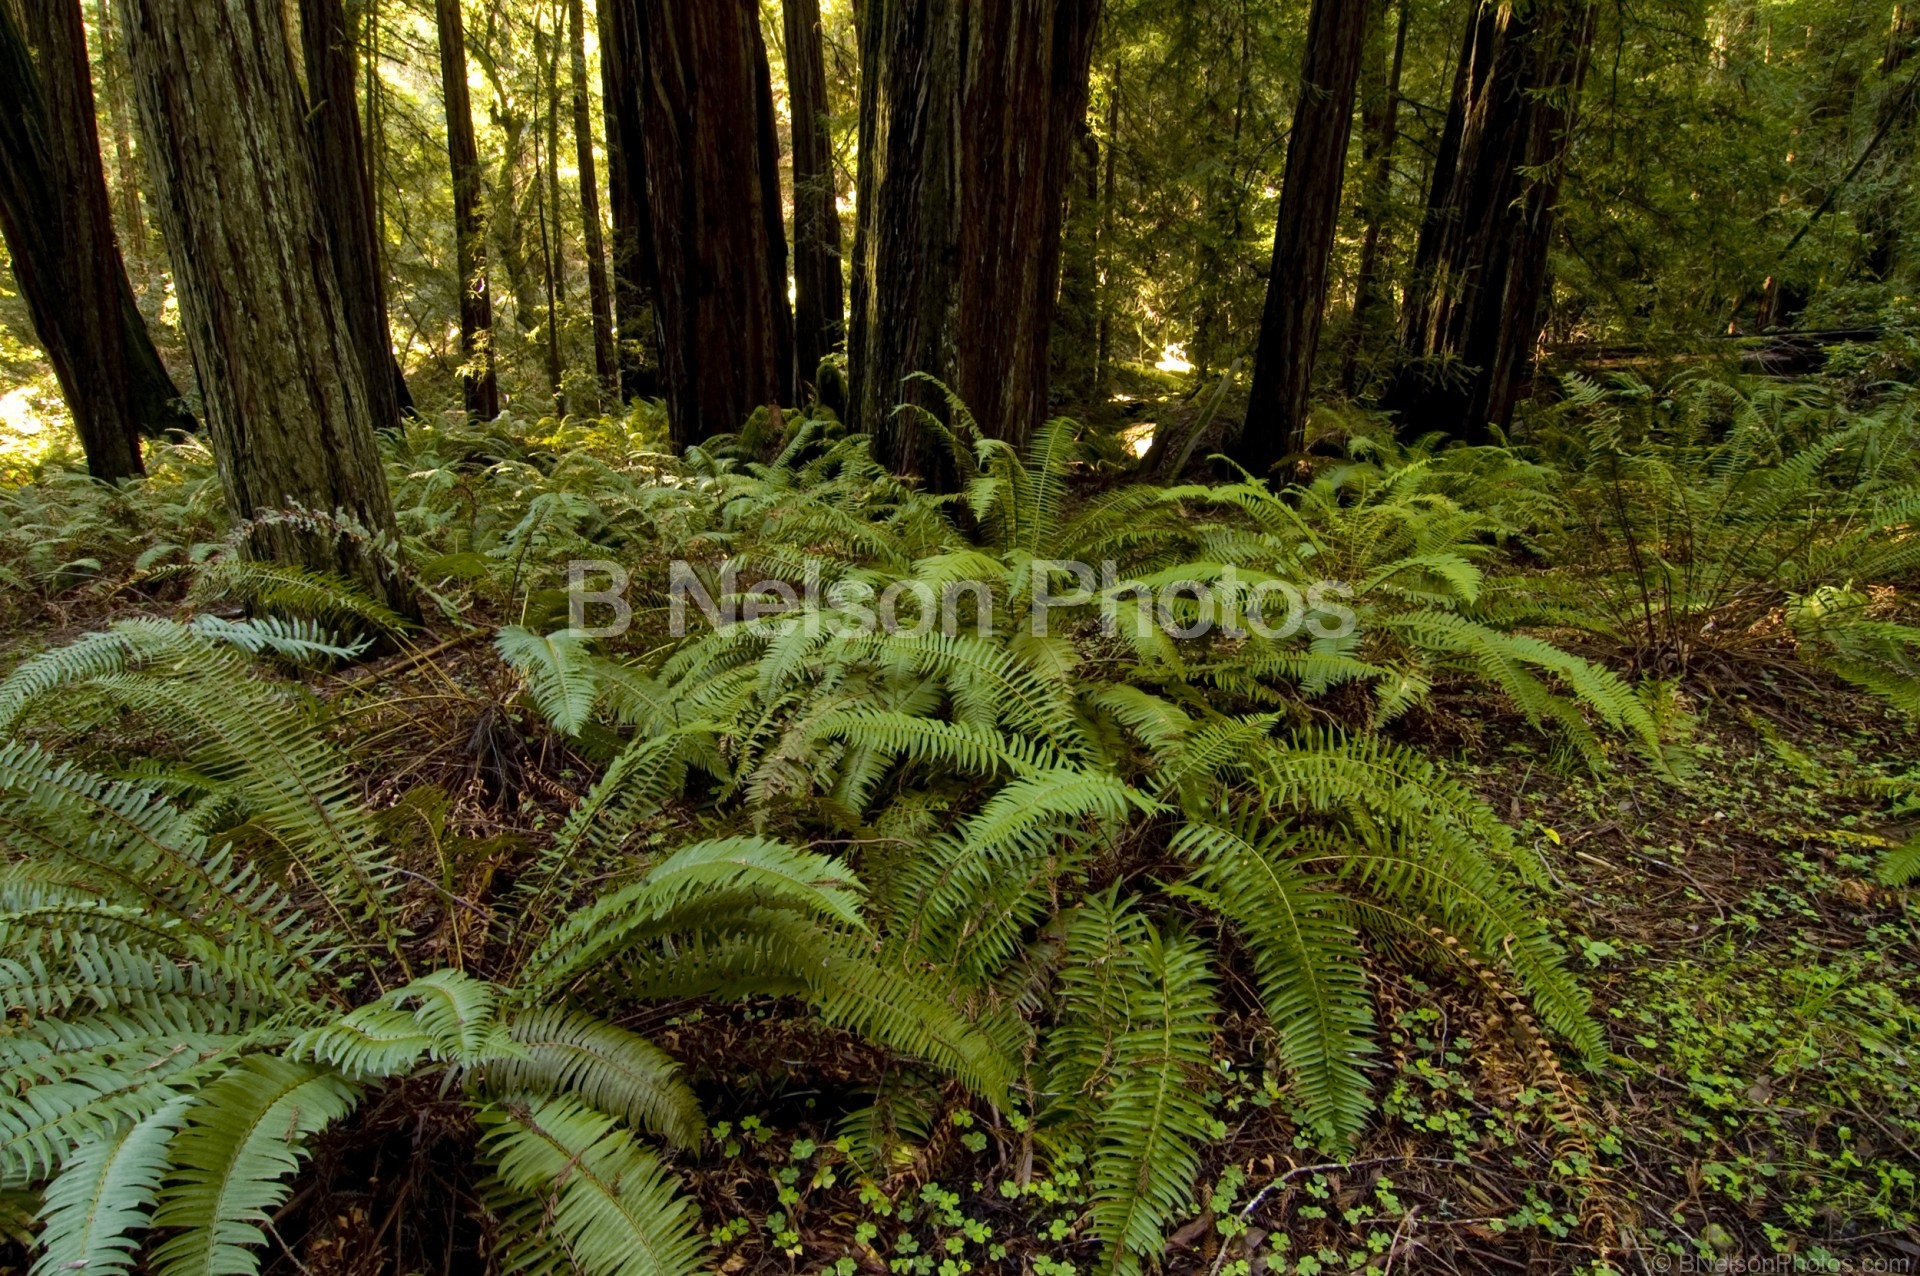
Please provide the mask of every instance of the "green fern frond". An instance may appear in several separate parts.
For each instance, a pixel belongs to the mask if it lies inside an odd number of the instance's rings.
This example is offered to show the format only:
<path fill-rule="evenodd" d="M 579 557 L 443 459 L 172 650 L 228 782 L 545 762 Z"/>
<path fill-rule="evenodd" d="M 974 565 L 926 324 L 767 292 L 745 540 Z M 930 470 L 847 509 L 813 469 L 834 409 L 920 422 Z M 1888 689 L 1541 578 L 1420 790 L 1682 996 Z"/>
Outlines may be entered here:
<path fill-rule="evenodd" d="M 423 1059 L 474 1065 L 498 1048 L 503 1038 L 495 1016 L 496 991 L 491 985 L 454 969 L 437 971 L 392 990 L 334 1022 L 301 1034 L 288 1046 L 287 1058 L 322 1063 L 354 1078 L 371 1080 L 407 1074 Z"/>
<path fill-rule="evenodd" d="M 618 1116 L 632 1127 L 658 1136 L 683 1149 L 696 1151 L 705 1135 L 705 1124 L 698 1101 L 672 1057 L 631 1032 L 587 1014 L 563 1007 L 537 1007 L 512 1018 L 506 1032 L 517 1050 L 484 1065 L 484 1087 L 496 1094 L 574 1095 L 597 1110 Z"/>
<path fill-rule="evenodd" d="M 174 1169 L 153 1214 L 154 1226 L 178 1231 L 154 1249 L 153 1262 L 158 1276 L 227 1276 L 258 1271 L 256 1248 L 267 1240 L 260 1226 L 289 1193 L 285 1180 L 298 1168 L 306 1139 L 351 1112 L 359 1099 L 358 1089 L 335 1072 L 266 1056 L 252 1056 L 197 1091 L 170 1149 Z"/>
<path fill-rule="evenodd" d="M 194 632 L 213 641 L 228 643 L 252 655 L 271 654 L 298 665 L 323 666 L 330 663 L 350 661 L 365 653 L 372 644 L 369 638 L 349 643 L 343 642 L 318 622 L 310 619 L 266 616 L 233 622 L 211 614 L 200 614 L 189 624 Z"/>
<path fill-rule="evenodd" d="M 1089 1018 L 1099 1024 L 1105 1043 L 1092 1103 L 1091 1225 L 1104 1247 L 1097 1271 L 1132 1275 L 1163 1254 L 1167 1225 L 1192 1207 L 1201 1146 L 1213 1136 L 1213 1117 L 1202 1096 L 1202 1080 L 1211 1061 L 1216 996 L 1204 949 L 1188 935 L 1161 932 L 1110 895 L 1084 904 L 1068 927 L 1064 1016 Z M 1085 994 L 1087 976 L 1099 976 L 1099 962 L 1113 963 L 1118 988 Z"/>
<path fill-rule="evenodd" d="M 1879 867 L 1877 876 L 1881 883 L 1890 887 L 1901 887 L 1912 883 L 1920 874 L 1920 838 L 1916 838 L 1885 854 Z"/>
<path fill-rule="evenodd" d="M 1511 971 L 1547 1026 L 1590 1060 L 1600 1058 L 1604 1045 L 1597 1025 L 1589 1015 L 1590 997 L 1565 967 L 1564 954 L 1532 911 L 1510 890 L 1492 864 L 1467 846 L 1436 843 L 1418 846 L 1396 839 L 1384 839 L 1374 846 L 1316 837 L 1307 839 L 1296 861 L 1301 867 L 1322 869 L 1359 884 L 1377 901 L 1396 907 L 1408 918 L 1429 917 L 1466 942 L 1478 958 L 1490 966 Z"/>
<path fill-rule="evenodd" d="M 547 721 L 567 736 L 576 735 L 587 725 L 600 694 L 595 665 L 588 650 L 587 640 L 565 631 L 543 636 L 516 625 L 502 626 L 496 633 L 495 646 L 503 661 L 522 675 L 535 706 Z"/>
<path fill-rule="evenodd" d="M 398 636 L 412 627 L 407 620 L 354 585 L 333 576 L 315 572 L 293 565 L 252 560 L 229 554 L 194 568 L 189 597 L 198 603 L 236 602 L 263 613 L 286 613 L 311 620 L 338 623 L 358 623 L 378 633 Z M 180 569 L 157 569 L 154 575 L 163 575 Z"/>
<path fill-rule="evenodd" d="M 860 907 L 864 889 L 858 878 L 833 858 L 804 852 L 767 838 L 737 837 L 692 844 L 675 852 L 632 885 L 601 897 L 557 926 L 530 959 L 524 977 L 531 990 L 562 990 L 611 956 L 670 921 L 678 909 L 720 896 L 745 897 L 764 907 L 784 907 L 863 929 Z"/>
<path fill-rule="evenodd" d="M 477 1113 L 483 1132 L 481 1151 L 494 1164 L 501 1189 L 494 1201 L 495 1213 L 516 1226 L 509 1253 L 541 1250 L 549 1232 L 561 1242 L 570 1261 L 591 1276 L 690 1276 L 699 1270 L 706 1248 L 695 1227 L 697 1214 L 668 1171 L 612 1118 L 568 1098 L 553 1098 L 531 1103 L 516 1102 L 488 1105 Z M 533 1203 L 533 1209 L 512 1210 L 515 1203 Z"/>
<path fill-rule="evenodd" d="M 1357 931 L 1332 878 L 1303 873 L 1289 861 L 1290 844 L 1274 837 L 1253 841 L 1238 830 L 1190 822 L 1175 835 L 1171 849 L 1194 866 L 1194 880 L 1251 948 L 1267 1020 L 1278 1034 L 1280 1059 L 1293 1080 L 1297 1104 L 1305 1120 L 1325 1146 L 1343 1149 L 1363 1129 L 1371 1107 L 1370 1085 L 1362 1068 L 1374 1051 L 1372 1005 Z"/>
<path fill-rule="evenodd" d="M 190 1099 L 178 1095 L 142 1119 L 124 1123 L 112 1131 L 83 1141 L 65 1161 L 58 1176 L 47 1187 L 40 1215 L 43 1225 L 35 1243 L 39 1252 L 31 1276 L 55 1276 L 66 1272 L 111 1273 L 130 1271 L 162 1182 L 171 1167 L 170 1146 Z"/>

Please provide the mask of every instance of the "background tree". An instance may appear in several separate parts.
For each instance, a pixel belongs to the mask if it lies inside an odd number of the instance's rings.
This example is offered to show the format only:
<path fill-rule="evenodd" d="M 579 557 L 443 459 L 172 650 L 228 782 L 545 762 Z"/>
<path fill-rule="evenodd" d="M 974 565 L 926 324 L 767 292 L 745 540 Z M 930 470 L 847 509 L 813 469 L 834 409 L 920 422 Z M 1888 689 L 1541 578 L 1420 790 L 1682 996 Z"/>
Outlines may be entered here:
<path fill-rule="evenodd" d="M 612 243 L 613 301 L 617 324 L 620 391 L 623 402 L 658 392 L 659 345 L 653 306 L 656 277 L 653 230 L 646 188 L 646 128 L 642 110 L 642 87 L 645 82 L 640 0 L 606 0 L 598 6 Z"/>
<path fill-rule="evenodd" d="M 300 24 L 307 85 L 312 101 L 306 124 L 322 209 L 328 228 L 348 319 L 367 379 L 366 396 L 377 429 L 398 429 L 403 409 L 412 407 L 402 371 L 393 355 L 387 310 L 385 269 L 377 243 L 372 183 L 362 139 L 356 87 L 358 57 L 342 0 L 300 0 Z"/>
<path fill-rule="evenodd" d="M 139 434 L 192 426 L 134 303 L 115 234 L 101 162 L 85 35 L 80 10 L 72 0 L 30 0 L 24 7 L 29 29 L 21 29 L 14 11 L 0 4 L 0 224 L 35 327 L 66 397 L 92 475 L 110 482 L 142 473 Z M 40 51 L 36 69 L 28 40 Z"/>
<path fill-rule="evenodd" d="M 1594 35 L 1595 10 L 1584 0 L 1542 0 L 1526 7 L 1481 0 L 1468 24 L 1403 315 L 1401 351 L 1406 362 L 1388 402 L 1417 430 L 1439 427 L 1471 440 L 1485 439 L 1489 426 L 1503 430 L 1509 425 L 1524 382 L 1531 373 L 1542 313 L 1560 184 L 1567 168 L 1571 129 Z"/>
<path fill-rule="evenodd" d="M 1263 319 L 1245 420 L 1229 454 L 1253 475 L 1266 476 L 1285 457 L 1304 453 L 1316 358 L 1327 297 L 1329 257 L 1338 227 L 1354 104 L 1367 25 L 1368 0 L 1315 0 L 1309 21 L 1307 52 L 1290 141 Z"/>
<path fill-rule="evenodd" d="M 939 479 L 927 441 L 913 419 L 890 414 L 902 395 L 928 403 L 926 388 L 907 389 L 910 374 L 927 373 L 959 392 L 987 433 L 1020 447 L 1048 413 L 1049 342 L 1059 276 L 1061 225 L 1073 143 L 1083 115 L 1100 0 L 867 0 L 861 28 L 860 189 L 850 345 L 855 420 L 881 439 L 881 452 L 897 467 Z"/>
<path fill-rule="evenodd" d="M 819 0 L 786 0 L 783 5 L 788 103 L 791 121 L 795 318 L 795 343 L 799 376 L 813 379 L 822 360 L 844 339 L 845 315 L 837 184 L 834 172 Z"/>
<path fill-rule="evenodd" d="M 787 297 L 787 258 L 767 60 L 755 5 L 746 0 L 690 5 L 668 0 L 640 0 L 644 79 L 641 118 L 644 164 L 657 279 L 657 308 L 664 384 L 674 444 L 685 447 L 717 433 L 738 430 L 753 410 L 793 402 L 793 321 Z"/>
<path fill-rule="evenodd" d="M 483 177 L 475 138 L 468 82 L 464 24 L 459 0 L 435 0 L 449 162 L 452 180 L 456 266 L 460 282 L 460 347 L 463 365 L 462 382 L 467 412 L 486 420 L 499 415 L 500 402 L 492 339 L 492 302 L 487 268 L 485 227 L 481 207 Z"/>
<path fill-rule="evenodd" d="M 587 264 L 596 377 L 603 393 L 617 392 L 619 371 L 614 336 L 611 292 L 607 270 L 587 72 L 583 0 L 567 0 L 569 35 L 570 102 L 578 173 L 584 252 Z"/>
<path fill-rule="evenodd" d="M 1412 0 L 1399 0 L 1389 42 L 1386 3 L 1376 2 L 1368 9 L 1368 45 L 1363 64 L 1360 90 L 1363 144 L 1360 160 L 1365 183 L 1360 210 L 1365 229 L 1354 276 L 1353 303 L 1342 341 L 1341 391 L 1351 397 L 1358 391 L 1361 359 L 1373 331 L 1390 326 L 1392 301 L 1383 261 L 1393 213 L 1395 150 L 1398 141 L 1402 75 L 1405 65 Z"/>
<path fill-rule="evenodd" d="M 307 103 L 299 88 L 282 9 L 274 0 L 237 0 L 216 10 L 190 0 L 119 0 L 136 76 L 143 135 L 182 299 L 183 314 L 208 408 L 210 434 L 229 511 L 240 521 L 296 505 L 319 515 L 264 519 L 252 526 L 248 544 L 256 555 L 344 574 L 404 606 L 404 592 L 364 537 L 341 535 L 325 521 L 337 513 L 375 536 L 392 535 L 393 513 L 376 448 L 368 383 L 304 136 Z"/>

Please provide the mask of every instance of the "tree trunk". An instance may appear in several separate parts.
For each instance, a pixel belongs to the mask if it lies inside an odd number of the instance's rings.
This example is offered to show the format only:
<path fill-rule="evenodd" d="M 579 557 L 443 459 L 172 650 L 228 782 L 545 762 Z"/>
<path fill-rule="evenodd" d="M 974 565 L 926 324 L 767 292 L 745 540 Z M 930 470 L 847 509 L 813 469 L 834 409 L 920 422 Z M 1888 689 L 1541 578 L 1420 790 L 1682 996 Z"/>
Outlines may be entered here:
<path fill-rule="evenodd" d="M 133 270 L 145 274 L 147 227 L 140 191 L 140 183 L 134 159 L 129 105 L 126 99 L 125 79 L 115 40 L 111 2 L 99 5 L 103 98 L 113 142 L 114 158 L 111 188 L 116 214 L 120 218 L 119 233 L 125 256 Z"/>
<path fill-rule="evenodd" d="M 1246 420 L 1228 450 L 1233 459 L 1252 474 L 1266 478 L 1282 460 L 1305 453 L 1312 384 L 1327 295 L 1329 260 L 1338 223 L 1355 96 L 1367 24 L 1366 0 L 1315 0 L 1309 22 L 1307 52 L 1290 140 L 1262 326 L 1256 354 Z"/>
<path fill-rule="evenodd" d="M 138 434 L 193 425 L 174 403 L 178 398 L 135 306 L 117 243 L 100 155 L 84 28 L 77 0 L 32 0 L 25 8 L 29 27 L 23 31 L 10 8 L 0 7 L 0 230 L 5 234 L 16 279 L 75 422 L 90 473 L 112 482 L 142 473 Z M 40 51 L 38 72 L 34 66 L 29 37 Z"/>
<path fill-rule="evenodd" d="M 535 17 L 536 59 L 543 71 L 545 99 L 545 153 L 536 141 L 534 160 L 538 218 L 544 275 L 546 307 L 545 342 L 549 391 L 558 417 L 567 414 L 564 395 L 564 362 L 558 313 L 565 303 L 564 264 L 560 234 L 560 186 L 558 176 L 558 64 L 560 49 L 557 32 L 549 37 Z"/>
<path fill-rule="evenodd" d="M 345 524 L 382 538 L 394 535 L 394 520 L 366 391 L 367 383 L 304 134 L 306 105 L 297 81 L 284 12 L 278 0 L 119 0 L 134 65 L 145 145 L 209 419 L 209 432 L 229 510 L 237 520 L 253 520 L 247 545 L 255 556 L 348 575 L 397 606 L 409 605 L 404 590 L 363 536 L 341 534 Z"/>
<path fill-rule="evenodd" d="M 640 0 L 601 0 L 598 7 L 609 185 L 609 209 L 612 225 L 613 305 L 616 322 L 620 396 L 623 402 L 659 395 L 659 335 L 653 304 L 657 277 L 650 210 L 646 192 L 646 138 L 642 107 L 642 89 L 645 79 Z"/>
<path fill-rule="evenodd" d="M 1098 0 L 863 0 L 860 180 L 850 352 L 854 420 L 877 436 L 882 457 L 899 469 L 944 486 L 944 462 L 912 416 L 892 412 L 902 398 L 934 408 L 939 397 L 906 379 L 921 372 L 942 380 L 966 401 L 986 434 L 1021 447 L 1048 411 L 1049 342 L 1058 286 L 1063 208 L 1073 139 L 1084 114 Z"/>
<path fill-rule="evenodd" d="M 1386 228 L 1391 213 L 1395 147 L 1397 143 L 1401 84 L 1411 7 L 1409 0 L 1399 0 L 1396 32 L 1390 56 L 1385 52 L 1385 5 L 1376 4 L 1370 16 L 1370 39 L 1380 43 L 1379 57 L 1370 52 L 1362 86 L 1363 167 L 1369 174 L 1369 185 L 1362 205 L 1365 227 L 1355 283 L 1354 302 L 1345 336 L 1341 383 L 1343 392 L 1350 397 L 1358 392 L 1360 364 L 1369 336 L 1383 327 L 1381 312 L 1391 308 L 1391 300 L 1382 285 L 1381 259 L 1385 250 Z"/>
<path fill-rule="evenodd" d="M 674 444 L 682 448 L 742 427 L 754 409 L 792 402 L 793 343 L 771 92 L 756 3 L 751 0 L 640 0 L 645 79 L 642 108 L 646 181 L 657 273 L 657 301 L 664 379 Z"/>
<path fill-rule="evenodd" d="M 1121 86 L 1120 65 L 1116 60 L 1111 71 L 1106 122 L 1107 138 L 1101 196 L 1101 221 L 1096 256 L 1098 274 L 1097 295 L 1098 320 L 1094 385 L 1097 398 L 1104 398 L 1110 389 L 1112 360 L 1114 238 L 1115 234 L 1117 166 Z"/>
<path fill-rule="evenodd" d="M 612 303 L 605 258 L 585 56 L 583 0 L 567 0 L 570 44 L 571 105 L 579 183 L 584 247 L 587 260 L 589 297 L 592 318 L 596 376 L 604 394 L 617 389 L 618 368 L 614 340 Z"/>
<path fill-rule="evenodd" d="M 500 409 L 492 335 L 492 309 L 486 259 L 485 228 L 480 206 L 483 179 L 473 125 L 460 0 L 435 0 L 455 218 L 456 264 L 461 286 L 460 347 L 463 362 L 462 379 L 466 410 L 483 421 L 497 417 Z"/>
<path fill-rule="evenodd" d="M 824 358 L 844 339 L 844 300 L 841 253 L 841 229 L 830 133 L 827 88 L 818 0 L 786 0 L 784 7 L 788 87 L 793 146 L 793 218 L 795 305 L 795 345 L 800 377 L 811 381 Z"/>
<path fill-rule="evenodd" d="M 322 212 L 327 224 L 351 336 L 359 350 L 367 381 L 366 396 L 377 429 L 398 430 L 401 424 L 401 392 L 405 386 L 392 351 L 383 266 L 377 240 L 371 175 L 361 135 L 356 92 L 356 50 L 341 0 L 299 0 L 300 22 L 310 104 L 306 125 Z"/>
<path fill-rule="evenodd" d="M 1898 70 L 1920 45 L 1920 11 L 1910 4 L 1896 3 L 1893 7 L 1887 44 L 1882 60 L 1881 71 L 1888 76 Z"/>
<path fill-rule="evenodd" d="M 1066 403 L 1080 405 L 1093 403 L 1098 372 L 1098 262 L 1100 223 L 1101 147 L 1093 129 L 1083 121 L 1071 153 L 1071 168 L 1063 232 L 1058 300 L 1050 350 L 1052 394 Z"/>
<path fill-rule="evenodd" d="M 509 101 L 503 84 L 495 80 L 496 100 L 490 111 L 492 123 L 503 135 L 504 143 L 490 195 L 487 228 L 492 232 L 498 260 L 506 276 L 513 305 L 513 319 L 516 331 L 524 337 L 538 325 L 540 304 L 538 291 L 525 249 L 525 211 L 537 195 L 539 176 L 537 169 L 527 195 L 522 197 L 519 175 L 525 163 L 528 145 L 529 116 Z"/>
<path fill-rule="evenodd" d="M 1540 0 L 1524 11 L 1496 0 L 1479 0 L 1470 19 L 1402 319 L 1401 368 L 1386 402 L 1417 430 L 1439 428 L 1476 443 L 1507 427 L 1531 370 L 1541 322 L 1557 199 L 1594 30 L 1595 11 L 1589 0 Z"/>

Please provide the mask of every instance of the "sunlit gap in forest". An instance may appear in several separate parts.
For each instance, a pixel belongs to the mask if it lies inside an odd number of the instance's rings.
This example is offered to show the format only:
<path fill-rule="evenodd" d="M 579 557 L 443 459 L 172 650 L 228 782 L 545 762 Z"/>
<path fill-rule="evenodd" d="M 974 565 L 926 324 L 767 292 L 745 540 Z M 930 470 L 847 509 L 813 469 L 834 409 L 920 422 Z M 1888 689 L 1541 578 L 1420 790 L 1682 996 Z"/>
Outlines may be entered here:
<path fill-rule="evenodd" d="M 1920 1260 L 1920 238 L 1920 6 L 1885 0 L 0 0 L 0 1272 L 380 1276 L 441 1272 L 593 1276 L 1063 1276 L 1914 1271 Z"/>

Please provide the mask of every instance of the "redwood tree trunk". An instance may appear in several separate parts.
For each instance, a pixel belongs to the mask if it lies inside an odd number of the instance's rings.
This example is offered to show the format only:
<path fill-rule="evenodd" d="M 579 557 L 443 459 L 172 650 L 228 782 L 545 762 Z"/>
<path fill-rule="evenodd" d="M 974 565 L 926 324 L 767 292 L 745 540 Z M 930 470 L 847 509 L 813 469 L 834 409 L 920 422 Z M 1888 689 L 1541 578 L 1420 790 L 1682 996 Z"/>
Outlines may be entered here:
<path fill-rule="evenodd" d="M 793 347 L 771 91 L 754 0 L 639 0 L 645 76 L 642 112 L 646 182 L 653 236 L 662 363 L 673 441 L 682 448 L 742 427 L 755 407 L 777 407 L 792 400 Z"/>
<path fill-rule="evenodd" d="M 1593 38 L 1595 12 L 1589 0 L 1540 0 L 1524 10 L 1496 0 L 1479 0 L 1468 27 L 1404 310 L 1401 335 L 1402 365 L 1386 403 L 1416 430 L 1439 428 L 1476 443 L 1507 427 L 1531 370 L 1541 323 L 1554 219 L 1573 121 Z"/>
<path fill-rule="evenodd" d="M 103 97 L 113 142 L 114 160 L 110 190 L 119 224 L 123 254 L 134 271 L 145 273 L 147 227 L 133 150 L 130 104 L 127 100 L 126 77 L 121 70 L 122 58 L 118 55 L 111 4 L 102 4 L 98 10 L 101 47 Z"/>
<path fill-rule="evenodd" d="M 829 122 L 829 112 L 818 0 L 786 0 L 784 8 L 788 87 L 793 146 L 793 220 L 795 304 L 795 342 L 799 375 L 811 380 L 825 357 L 844 339 L 844 313 L 840 226 Z"/>
<path fill-rule="evenodd" d="M 305 111 L 280 0 L 119 0 L 135 73 L 146 151 L 208 413 L 209 432 L 229 510 L 237 520 L 259 520 L 249 531 L 250 553 L 356 578 L 391 602 L 406 605 L 404 592 L 362 538 L 338 533 L 342 517 L 378 536 L 392 536 L 395 522 L 378 453 L 360 346 L 354 334 L 304 133 Z M 297 506 L 294 516 L 259 518 Z"/>
<path fill-rule="evenodd" d="M 1048 411 L 1049 340 L 1058 286 L 1062 216 L 1074 138 L 1084 113 L 1099 0 L 863 0 L 860 179 L 850 351 L 853 413 L 857 426 L 875 433 L 887 462 L 938 487 L 946 482 L 942 460 L 911 416 L 892 412 L 902 398 L 933 407 L 939 397 L 906 379 L 921 372 L 942 380 L 965 400 L 986 434 L 1021 447 Z"/>
<path fill-rule="evenodd" d="M 1397 142 L 1401 85 L 1411 8 L 1409 0 L 1399 0 L 1396 32 L 1390 55 L 1385 52 L 1385 6 L 1376 3 L 1370 20 L 1370 40 L 1380 43 L 1379 57 L 1369 50 L 1369 72 L 1362 80 L 1363 168 L 1369 173 L 1369 183 L 1363 203 L 1365 229 L 1355 283 L 1353 307 L 1345 334 L 1341 381 L 1343 392 L 1352 397 L 1359 387 L 1360 361 L 1370 335 L 1386 327 L 1384 312 L 1390 312 L 1391 302 L 1382 280 L 1381 260 L 1386 249 L 1386 227 L 1391 212 L 1395 149 Z"/>
<path fill-rule="evenodd" d="M 400 429 L 404 381 L 392 352 L 385 283 L 375 221 L 372 181 L 361 134 L 356 91 L 356 51 L 341 0 L 300 0 L 300 22 L 308 88 L 312 101 L 306 124 L 322 209 L 328 227 L 351 334 L 360 351 L 367 382 L 366 397 L 377 429 Z"/>
<path fill-rule="evenodd" d="M 485 226 L 481 208 L 483 180 L 473 124 L 460 0 L 435 0 L 455 218 L 456 266 L 461 283 L 460 346 L 463 362 L 463 390 L 467 412 L 485 421 L 495 418 L 500 409 L 492 336 L 492 308 L 487 267 Z"/>
<path fill-rule="evenodd" d="M 136 310 L 113 228 L 109 199 L 101 164 L 84 28 L 77 0 L 28 0 L 26 31 L 17 24 L 14 10 L 0 5 L 0 224 L 37 336 L 49 355 L 94 477 L 113 481 L 141 474 L 138 434 L 193 426 Z M 28 39 L 40 50 L 40 71 L 35 71 Z"/>
<path fill-rule="evenodd" d="M 598 7 L 608 170 L 609 211 L 613 229 L 613 304 L 617 327 L 617 353 L 621 401 L 658 395 L 659 337 L 654 313 L 655 267 L 652 224 L 646 192 L 646 140 L 640 93 L 645 76 L 641 29 L 641 0 L 602 0 Z"/>
<path fill-rule="evenodd" d="M 606 264 L 590 109 L 585 51 L 583 0 L 568 0 L 570 51 L 571 109 L 575 142 L 594 345 L 596 378 L 605 393 L 617 388 L 618 369 L 614 338 L 611 296 Z"/>
<path fill-rule="evenodd" d="M 1305 451 L 1313 377 L 1327 296 L 1329 260 L 1338 223 L 1355 97 L 1367 27 L 1366 0 L 1315 0 L 1310 16 L 1306 58 L 1290 141 L 1261 332 L 1256 354 L 1247 415 L 1239 435 L 1227 450 L 1235 461 L 1255 476 L 1268 477 L 1276 465 Z"/>

